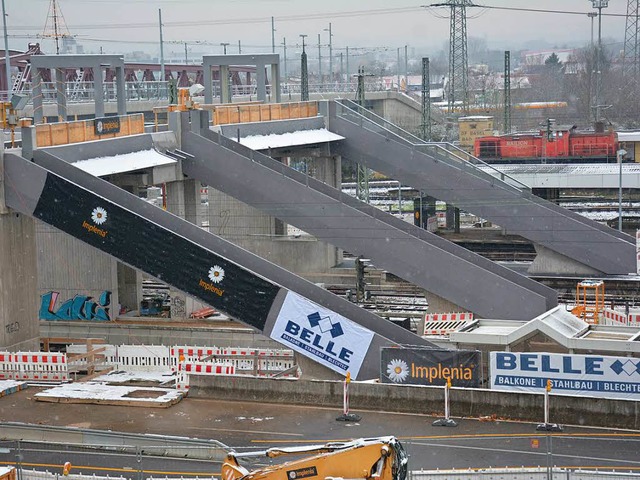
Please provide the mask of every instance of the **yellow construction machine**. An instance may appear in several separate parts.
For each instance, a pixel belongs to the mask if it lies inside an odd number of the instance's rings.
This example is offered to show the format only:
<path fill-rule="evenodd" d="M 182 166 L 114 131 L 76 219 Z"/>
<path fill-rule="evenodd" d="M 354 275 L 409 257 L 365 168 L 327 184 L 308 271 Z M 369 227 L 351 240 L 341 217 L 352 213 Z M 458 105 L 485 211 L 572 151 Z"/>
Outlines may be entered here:
<path fill-rule="evenodd" d="M 330 478 L 378 480 L 406 480 L 408 457 L 400 442 L 394 437 L 380 437 L 359 439 L 346 442 L 333 442 L 325 444 L 295 447 L 273 448 L 261 451 L 244 453 L 230 452 L 222 466 L 221 475 L 222 480 L 301 480 L 307 478 L 311 480 L 323 480 Z M 276 458 L 287 455 L 295 455 L 303 457 L 276 465 L 270 465 L 250 471 L 239 464 L 238 458 Z"/>

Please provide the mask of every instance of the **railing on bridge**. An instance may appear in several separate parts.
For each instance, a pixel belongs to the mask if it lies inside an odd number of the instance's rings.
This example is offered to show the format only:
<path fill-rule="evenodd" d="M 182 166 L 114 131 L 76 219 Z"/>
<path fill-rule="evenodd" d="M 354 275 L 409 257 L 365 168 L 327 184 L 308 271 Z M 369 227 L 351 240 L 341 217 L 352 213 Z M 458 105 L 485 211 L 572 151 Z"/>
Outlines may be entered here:
<path fill-rule="evenodd" d="M 134 81 L 125 83 L 126 101 L 169 100 L 169 82 L 163 81 Z M 81 103 L 95 100 L 95 83 L 91 81 L 81 81 L 79 82 L 67 82 L 64 92 L 68 103 Z M 334 83 L 309 84 L 309 93 L 355 93 L 358 85 L 354 82 L 332 82 Z M 241 97 L 257 97 L 256 85 L 231 85 L 232 96 Z M 56 93 L 55 83 L 43 83 L 42 89 L 43 103 L 54 103 L 56 99 Z M 115 82 L 104 82 L 103 87 L 103 96 L 106 102 L 117 101 L 117 92 Z M 281 88 L 281 95 L 301 95 L 301 84 L 294 83 L 282 83 Z M 382 82 L 366 82 L 364 91 L 377 92 L 389 90 Z M 30 95 L 32 84 L 26 81 L 20 93 Z M 220 85 L 213 83 L 213 98 L 220 96 Z M 271 86 L 267 85 L 267 94 L 271 95 Z M 6 98 L 8 92 L 2 91 L 0 96 Z"/>
<path fill-rule="evenodd" d="M 507 186 L 521 192 L 531 192 L 529 187 L 465 151 L 449 143 L 441 142 L 427 142 L 395 125 L 391 122 L 350 100 L 339 100 L 337 114 L 373 130 L 380 134 L 398 137 L 411 145 L 416 150 L 437 158 L 455 167 L 466 171 L 478 177 L 485 178 L 490 177 L 499 179 Z"/>

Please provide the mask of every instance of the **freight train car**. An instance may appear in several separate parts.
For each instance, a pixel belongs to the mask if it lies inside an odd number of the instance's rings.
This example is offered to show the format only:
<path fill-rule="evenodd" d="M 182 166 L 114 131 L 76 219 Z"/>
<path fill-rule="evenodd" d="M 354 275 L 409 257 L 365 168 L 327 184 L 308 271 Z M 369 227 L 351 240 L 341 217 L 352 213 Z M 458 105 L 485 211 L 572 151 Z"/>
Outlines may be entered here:
<path fill-rule="evenodd" d="M 474 144 L 474 155 L 489 163 L 581 163 L 616 162 L 616 154 L 618 150 L 618 142 L 617 135 L 614 131 L 596 132 L 579 132 L 575 128 L 567 129 L 542 130 L 538 133 L 513 134 L 497 136 L 487 136 L 476 138 Z"/>

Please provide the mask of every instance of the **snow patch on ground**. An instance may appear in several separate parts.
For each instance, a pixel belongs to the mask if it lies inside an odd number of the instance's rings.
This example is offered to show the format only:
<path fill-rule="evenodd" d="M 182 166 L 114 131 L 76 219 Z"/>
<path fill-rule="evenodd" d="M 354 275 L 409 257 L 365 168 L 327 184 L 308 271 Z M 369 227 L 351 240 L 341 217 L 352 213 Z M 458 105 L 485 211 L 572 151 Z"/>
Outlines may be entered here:
<path fill-rule="evenodd" d="M 183 393 L 172 389 L 165 389 L 154 387 L 141 387 L 115 386 L 102 383 L 90 382 L 82 382 L 78 383 L 68 384 L 58 386 L 36 394 L 35 397 L 40 398 L 58 398 L 92 400 L 115 401 L 142 402 L 153 402 L 164 403 L 177 400 L 183 398 Z M 149 396 L 133 396 L 142 392 L 149 392 Z"/>

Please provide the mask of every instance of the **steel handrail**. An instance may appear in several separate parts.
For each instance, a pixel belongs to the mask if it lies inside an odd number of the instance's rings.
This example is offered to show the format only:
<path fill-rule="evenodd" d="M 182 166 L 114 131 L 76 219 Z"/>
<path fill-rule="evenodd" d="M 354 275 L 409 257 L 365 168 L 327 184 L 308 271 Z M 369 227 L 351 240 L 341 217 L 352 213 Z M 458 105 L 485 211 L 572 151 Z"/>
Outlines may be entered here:
<path fill-rule="evenodd" d="M 427 142 L 399 127 L 380 116 L 366 109 L 354 101 L 344 99 L 335 101 L 340 107 L 347 110 L 355 116 L 369 121 L 388 134 L 398 137 L 409 144 L 417 150 L 433 156 L 437 156 L 439 160 L 445 160 L 453 167 L 466 170 L 478 177 L 492 180 L 497 179 L 504 183 L 505 187 L 512 188 L 522 193 L 530 193 L 530 188 L 516 179 L 500 171 L 491 165 L 466 152 L 458 147 L 446 142 Z M 485 172 L 484 168 L 490 170 Z"/>

